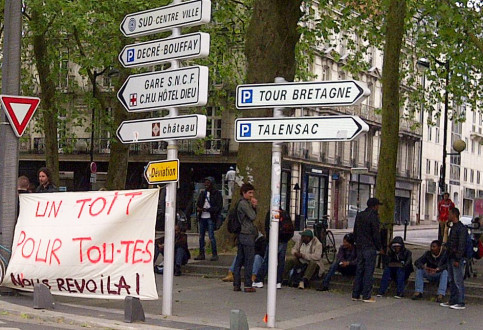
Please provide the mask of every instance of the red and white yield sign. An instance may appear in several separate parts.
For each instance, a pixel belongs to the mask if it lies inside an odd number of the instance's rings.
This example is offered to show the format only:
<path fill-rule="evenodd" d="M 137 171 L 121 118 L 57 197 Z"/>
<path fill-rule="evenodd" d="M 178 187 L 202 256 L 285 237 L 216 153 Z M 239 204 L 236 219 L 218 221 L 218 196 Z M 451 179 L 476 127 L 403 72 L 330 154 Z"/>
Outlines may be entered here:
<path fill-rule="evenodd" d="M 21 137 L 25 130 L 29 122 L 36 110 L 40 102 L 40 99 L 35 97 L 16 96 L 4 95 L 0 95 L 1 104 L 11 125 L 13 130 L 17 137 Z"/>

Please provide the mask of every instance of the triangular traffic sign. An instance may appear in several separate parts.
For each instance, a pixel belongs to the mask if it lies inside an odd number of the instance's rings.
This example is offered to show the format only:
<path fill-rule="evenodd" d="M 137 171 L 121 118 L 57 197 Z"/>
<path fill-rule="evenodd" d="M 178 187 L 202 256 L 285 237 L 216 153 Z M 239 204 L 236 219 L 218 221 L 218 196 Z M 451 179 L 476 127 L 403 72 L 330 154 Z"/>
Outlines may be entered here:
<path fill-rule="evenodd" d="M 29 122 L 36 110 L 41 99 L 34 97 L 16 96 L 4 95 L 0 95 L 1 104 L 11 125 L 13 130 L 17 137 L 21 137 L 23 134 Z"/>

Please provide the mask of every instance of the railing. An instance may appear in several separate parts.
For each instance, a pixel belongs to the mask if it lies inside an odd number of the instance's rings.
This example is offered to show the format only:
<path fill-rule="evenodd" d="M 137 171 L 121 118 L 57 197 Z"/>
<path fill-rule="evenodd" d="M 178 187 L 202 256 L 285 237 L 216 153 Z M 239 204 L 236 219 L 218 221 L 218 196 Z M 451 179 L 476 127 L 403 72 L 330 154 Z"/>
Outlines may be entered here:
<path fill-rule="evenodd" d="M 230 139 L 204 139 L 202 140 L 179 140 L 178 143 L 179 152 L 188 155 L 228 155 Z M 89 154 L 91 138 L 70 138 L 62 141 L 59 145 L 59 154 Z M 163 141 L 147 143 L 132 144 L 128 147 L 132 154 L 141 155 L 146 155 L 167 154 L 167 143 Z M 23 154 L 45 154 L 45 138 L 34 138 L 32 144 L 32 140 L 24 140 L 19 151 Z M 110 139 L 105 138 L 94 139 L 94 154 L 110 154 Z"/>

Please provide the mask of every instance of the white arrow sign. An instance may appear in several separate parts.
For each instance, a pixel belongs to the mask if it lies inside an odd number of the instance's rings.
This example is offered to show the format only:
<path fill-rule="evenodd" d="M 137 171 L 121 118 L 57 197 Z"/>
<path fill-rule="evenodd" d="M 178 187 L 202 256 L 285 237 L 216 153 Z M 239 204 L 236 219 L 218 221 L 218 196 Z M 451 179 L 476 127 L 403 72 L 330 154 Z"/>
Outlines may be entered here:
<path fill-rule="evenodd" d="M 188 116 L 168 117 L 143 119 L 139 120 L 123 121 L 117 130 L 117 136 L 123 144 L 146 142 L 183 139 L 197 139 L 206 137 L 206 124 L 207 120 L 205 115 L 186 115 Z"/>
<path fill-rule="evenodd" d="M 169 38 L 156 40 L 125 46 L 119 56 L 119 60 L 124 67 L 133 67 L 147 65 L 152 65 L 176 59 L 189 59 L 209 56 L 210 42 L 210 35 L 207 33 L 200 32 Z"/>
<path fill-rule="evenodd" d="M 241 85 L 237 86 L 236 101 L 236 108 L 241 109 L 287 107 L 303 107 L 344 106 L 354 104 L 370 94 L 370 91 L 365 83 L 357 81 L 332 81 L 310 82 L 281 83 L 263 84 Z"/>
<path fill-rule="evenodd" d="M 301 117 L 271 118 L 243 118 L 235 120 L 235 141 L 240 142 L 271 142 L 282 141 L 286 142 L 295 141 L 349 141 L 353 139 L 362 132 L 367 132 L 369 129 L 368 125 L 357 116 L 325 116 L 321 117 Z"/>
<path fill-rule="evenodd" d="M 121 32 L 127 37 L 134 37 L 156 33 L 177 27 L 195 26 L 210 22 L 211 16 L 211 2 L 207 0 L 194 0 L 170 5 L 158 8 L 130 14 L 126 15 L 121 23 L 120 28 Z"/>
<path fill-rule="evenodd" d="M 173 70 L 169 70 L 139 74 L 129 76 L 120 89 L 117 96 L 120 101 L 126 109 L 130 112 L 150 111 L 168 107 L 204 106 L 207 102 L 208 94 L 208 68 L 203 66 L 193 66 Z"/>

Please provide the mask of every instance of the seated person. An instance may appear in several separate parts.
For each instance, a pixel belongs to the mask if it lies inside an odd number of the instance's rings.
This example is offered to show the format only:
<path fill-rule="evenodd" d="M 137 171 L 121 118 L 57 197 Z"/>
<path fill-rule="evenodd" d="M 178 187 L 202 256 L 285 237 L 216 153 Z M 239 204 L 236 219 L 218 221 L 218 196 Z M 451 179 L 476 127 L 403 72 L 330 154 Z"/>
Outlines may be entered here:
<path fill-rule="evenodd" d="M 254 282 L 256 278 L 256 274 L 257 274 L 263 262 L 266 248 L 267 244 L 265 237 L 259 231 L 259 234 L 255 241 L 255 255 L 252 270 L 252 282 Z M 236 254 L 229 269 L 227 276 L 222 279 L 222 281 L 227 282 L 233 282 L 234 279 L 233 274 L 237 257 Z"/>
<path fill-rule="evenodd" d="M 300 239 L 291 250 L 293 257 L 289 257 L 286 262 L 283 279 L 288 280 L 289 273 L 292 268 L 307 265 L 305 272 L 302 279 L 299 283 L 298 288 L 303 289 L 309 285 L 309 281 L 313 276 L 319 267 L 319 276 L 321 276 L 324 268 L 322 258 L 322 243 L 316 238 L 311 230 L 308 229 L 300 233 L 301 237 Z"/>
<path fill-rule="evenodd" d="M 191 257 L 187 242 L 187 235 L 185 231 L 181 231 L 180 225 L 175 225 L 175 251 L 174 255 L 175 259 L 174 276 L 181 276 L 181 266 L 186 264 Z M 153 262 L 156 261 L 160 253 L 164 256 L 164 237 L 161 237 L 155 240 L 155 250 Z M 159 266 L 155 266 L 154 269 L 156 273 L 163 273 Z"/>
<path fill-rule="evenodd" d="M 422 298 L 424 283 L 424 277 L 430 281 L 439 281 L 439 285 L 438 289 L 436 302 L 441 303 L 446 293 L 448 280 L 447 261 L 447 255 L 445 250 L 441 246 L 441 242 L 438 240 L 434 240 L 430 246 L 430 250 L 425 252 L 421 257 L 416 260 L 414 264 L 416 268 L 415 292 L 412 298 L 414 300 Z"/>
<path fill-rule="evenodd" d="M 339 248 L 338 253 L 335 260 L 331 266 L 328 272 L 324 278 L 319 288 L 317 288 L 317 291 L 329 291 L 329 284 L 332 276 L 338 271 L 345 276 L 354 276 L 356 271 L 357 259 L 356 252 L 354 244 L 354 237 L 352 233 L 349 233 L 344 236 L 343 240 L 343 244 Z"/>
<path fill-rule="evenodd" d="M 404 292 L 405 284 L 410 274 L 413 270 L 412 259 L 412 255 L 411 251 L 405 248 L 403 238 L 396 235 L 390 243 L 388 253 L 384 257 L 384 262 L 385 266 L 382 277 L 378 296 L 381 296 L 385 294 L 388 288 L 391 279 L 395 280 L 397 285 L 397 292 L 394 297 L 399 299 L 404 296 Z"/>

